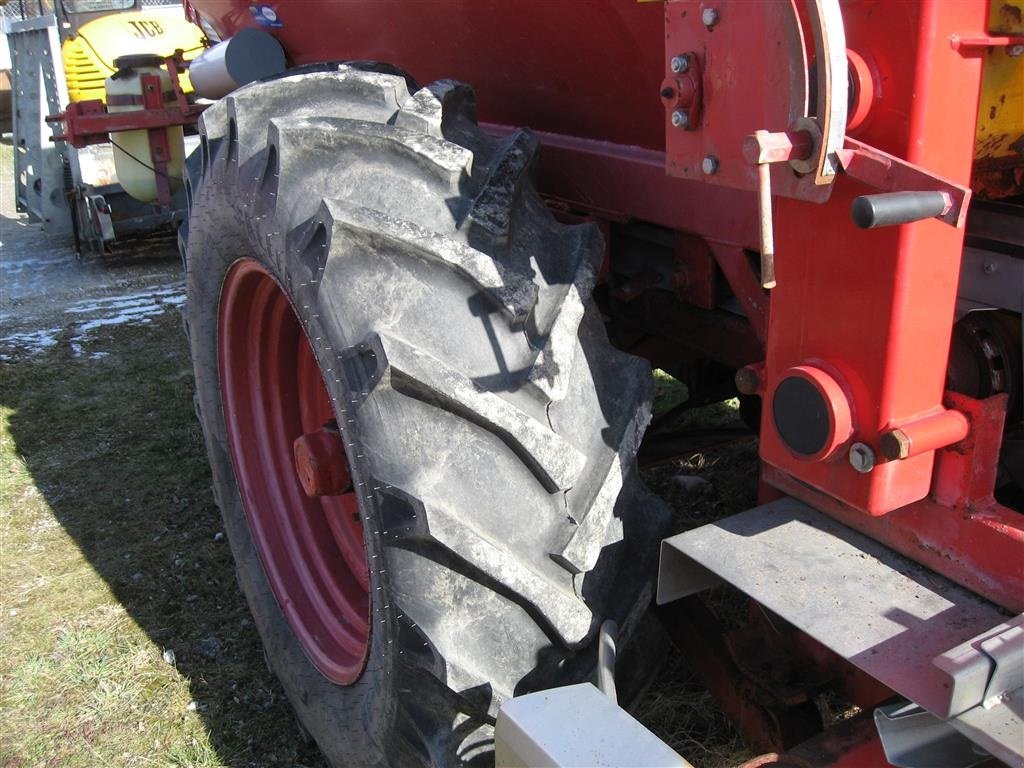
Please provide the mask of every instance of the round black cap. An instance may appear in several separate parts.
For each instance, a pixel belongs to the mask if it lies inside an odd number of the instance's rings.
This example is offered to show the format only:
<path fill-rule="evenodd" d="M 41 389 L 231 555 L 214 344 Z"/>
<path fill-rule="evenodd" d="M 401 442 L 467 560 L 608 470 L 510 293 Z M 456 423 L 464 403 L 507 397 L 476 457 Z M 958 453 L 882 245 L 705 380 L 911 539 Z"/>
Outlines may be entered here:
<path fill-rule="evenodd" d="M 785 444 L 795 453 L 806 456 L 814 455 L 824 449 L 829 438 L 830 424 L 828 405 L 823 396 L 810 382 L 801 377 L 789 376 L 780 383 L 773 396 L 772 409 L 775 428 Z"/>

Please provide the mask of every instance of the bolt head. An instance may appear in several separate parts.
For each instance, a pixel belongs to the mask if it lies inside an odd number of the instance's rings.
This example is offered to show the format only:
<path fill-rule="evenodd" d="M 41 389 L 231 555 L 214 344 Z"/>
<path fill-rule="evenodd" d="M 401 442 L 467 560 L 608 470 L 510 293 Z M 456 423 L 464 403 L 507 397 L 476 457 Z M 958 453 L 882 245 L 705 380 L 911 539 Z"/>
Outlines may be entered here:
<path fill-rule="evenodd" d="M 703 9 L 701 18 L 703 23 L 706 27 L 711 28 L 716 25 L 719 19 L 719 15 L 716 8 L 711 7 Z"/>
<path fill-rule="evenodd" d="M 702 172 L 707 175 L 712 175 L 716 173 L 719 167 L 719 163 L 718 158 L 712 155 L 708 155 L 702 159 Z"/>
<path fill-rule="evenodd" d="M 670 62 L 670 68 L 673 73 L 684 73 L 690 68 L 690 57 L 686 54 L 680 54 L 672 58 Z"/>
<path fill-rule="evenodd" d="M 876 459 L 875 454 L 871 447 L 863 443 L 857 442 L 851 446 L 849 454 L 849 460 L 852 467 L 859 473 L 867 473 L 871 472 L 875 465 Z"/>
<path fill-rule="evenodd" d="M 895 429 L 880 436 L 880 448 L 881 452 L 885 458 L 892 461 L 904 459 L 908 457 L 912 446 L 909 436 L 901 429 Z"/>
<path fill-rule="evenodd" d="M 686 110 L 678 109 L 673 111 L 671 118 L 671 122 L 674 127 L 682 129 L 686 129 L 689 125 L 689 116 Z"/>
<path fill-rule="evenodd" d="M 1008 48 L 1008 55 L 1012 57 L 1018 57 L 1024 54 L 1024 45 L 1013 45 Z"/>
<path fill-rule="evenodd" d="M 758 370 L 751 366 L 744 366 L 737 371 L 735 375 L 735 384 L 737 389 L 741 394 L 750 395 L 756 395 L 761 385 L 761 382 Z"/>

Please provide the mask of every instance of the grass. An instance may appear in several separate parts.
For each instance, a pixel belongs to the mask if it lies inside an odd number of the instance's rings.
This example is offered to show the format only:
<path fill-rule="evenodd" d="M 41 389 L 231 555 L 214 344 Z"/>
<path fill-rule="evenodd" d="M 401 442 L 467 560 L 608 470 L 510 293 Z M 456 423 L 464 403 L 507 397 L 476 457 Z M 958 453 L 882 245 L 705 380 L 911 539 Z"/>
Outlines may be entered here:
<path fill-rule="evenodd" d="M 655 387 L 655 397 L 652 406 L 652 411 L 655 416 L 664 413 L 685 402 L 688 396 L 686 385 L 662 370 L 656 368 L 653 372 Z"/>
<path fill-rule="evenodd" d="M 200 431 L 192 412 L 192 378 L 179 316 L 172 310 L 146 326 L 118 326 L 89 342 L 81 355 L 62 343 L 47 352 L 4 363 L 0 382 L 0 591 L 0 765 L 11 768 L 26 766 L 322 766 L 317 750 L 305 743 L 275 680 L 266 670 L 260 645 L 235 581 L 229 552 L 209 490 L 210 481 Z"/>

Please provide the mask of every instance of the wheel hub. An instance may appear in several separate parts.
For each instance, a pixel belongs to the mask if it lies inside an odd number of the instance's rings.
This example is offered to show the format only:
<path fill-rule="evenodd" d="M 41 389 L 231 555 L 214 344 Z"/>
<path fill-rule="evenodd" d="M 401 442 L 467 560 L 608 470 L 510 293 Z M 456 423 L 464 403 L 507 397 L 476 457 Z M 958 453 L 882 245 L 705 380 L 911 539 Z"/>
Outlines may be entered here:
<path fill-rule="evenodd" d="M 231 266 L 222 285 L 218 329 L 218 348 L 222 403 L 232 464 L 252 539 L 279 607 L 310 660 L 330 680 L 342 685 L 354 682 L 362 673 L 369 648 L 369 578 L 359 504 L 354 491 L 341 435 L 334 427 L 335 414 L 317 360 L 291 303 L 274 278 L 257 262 L 245 258 Z"/>
<path fill-rule="evenodd" d="M 293 450 L 296 473 L 306 495 L 311 497 L 339 495 L 351 489 L 352 482 L 344 452 L 343 444 L 338 431 L 326 427 L 303 435 L 294 441 Z"/>

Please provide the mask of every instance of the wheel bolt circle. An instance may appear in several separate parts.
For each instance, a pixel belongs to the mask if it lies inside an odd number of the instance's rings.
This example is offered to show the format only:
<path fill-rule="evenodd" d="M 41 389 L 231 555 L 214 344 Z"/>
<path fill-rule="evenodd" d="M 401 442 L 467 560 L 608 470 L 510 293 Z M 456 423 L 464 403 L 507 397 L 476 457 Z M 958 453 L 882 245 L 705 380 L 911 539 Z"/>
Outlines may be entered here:
<path fill-rule="evenodd" d="M 305 434 L 294 440 L 293 451 L 296 474 L 305 493 L 311 497 L 340 495 L 351 487 L 352 482 L 341 439 L 338 433 L 325 427 Z"/>

